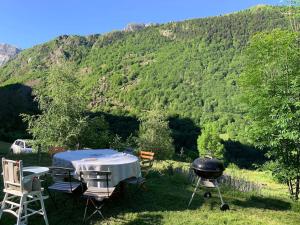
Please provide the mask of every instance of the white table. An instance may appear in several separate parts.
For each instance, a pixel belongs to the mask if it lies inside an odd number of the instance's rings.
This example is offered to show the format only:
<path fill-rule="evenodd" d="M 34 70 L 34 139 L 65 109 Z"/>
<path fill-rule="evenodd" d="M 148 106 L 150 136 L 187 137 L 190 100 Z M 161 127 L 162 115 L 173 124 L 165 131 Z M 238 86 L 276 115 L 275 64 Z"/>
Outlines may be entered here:
<path fill-rule="evenodd" d="M 41 176 L 45 174 L 49 171 L 49 168 L 47 167 L 33 166 L 29 166 L 31 167 L 23 167 L 23 174 L 24 172 L 26 173 L 30 173 L 30 175 L 32 174 L 36 176 Z"/>
<path fill-rule="evenodd" d="M 140 177 L 141 173 L 139 161 L 137 157 L 133 155 L 121 152 L 116 151 L 111 149 L 98 149 L 96 150 L 84 150 L 68 151 L 55 154 L 52 161 L 53 166 L 58 166 L 75 168 L 77 176 L 81 171 L 91 170 L 100 171 L 110 171 L 112 174 L 112 179 L 109 186 L 115 186 L 121 181 L 131 177 Z"/>

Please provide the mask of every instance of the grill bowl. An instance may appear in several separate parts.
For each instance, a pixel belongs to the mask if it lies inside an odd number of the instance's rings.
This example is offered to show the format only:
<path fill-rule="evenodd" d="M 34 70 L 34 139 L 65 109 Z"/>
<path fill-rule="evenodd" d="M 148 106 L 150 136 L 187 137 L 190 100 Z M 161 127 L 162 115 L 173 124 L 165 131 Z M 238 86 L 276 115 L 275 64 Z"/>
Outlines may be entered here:
<path fill-rule="evenodd" d="M 204 158 L 196 158 L 192 164 L 192 168 L 197 176 L 207 179 L 216 179 L 222 175 L 224 170 L 225 170 L 224 165 L 222 161 L 216 159 Z"/>

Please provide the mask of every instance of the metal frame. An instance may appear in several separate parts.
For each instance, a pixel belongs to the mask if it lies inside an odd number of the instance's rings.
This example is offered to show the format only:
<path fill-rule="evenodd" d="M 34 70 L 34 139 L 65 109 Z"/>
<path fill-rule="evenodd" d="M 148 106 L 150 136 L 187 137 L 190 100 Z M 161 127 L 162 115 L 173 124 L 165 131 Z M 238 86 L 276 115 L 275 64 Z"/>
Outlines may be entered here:
<path fill-rule="evenodd" d="M 214 185 L 216 187 L 210 187 L 213 188 L 217 188 L 218 191 L 218 195 L 221 201 L 221 206 L 225 204 L 225 202 L 223 200 L 220 190 L 218 183 L 216 179 L 210 179 L 210 180 Z M 195 188 L 190 200 L 188 204 L 188 208 L 190 206 L 196 192 L 200 185 L 201 181 L 202 178 L 200 177 L 198 177 L 198 180 Z"/>
<path fill-rule="evenodd" d="M 107 199 L 111 196 L 112 192 L 110 192 L 109 187 L 109 181 L 111 181 L 111 172 L 109 171 L 82 171 L 80 172 L 80 176 L 81 180 L 87 184 L 87 188 L 86 192 L 92 192 L 92 191 L 89 187 L 89 183 L 92 182 L 96 182 L 98 186 L 99 181 L 100 182 L 104 182 L 106 183 L 107 195 L 95 196 L 89 196 L 88 194 L 83 194 L 83 196 L 87 197 L 87 199 L 84 213 L 83 222 L 84 223 L 90 219 L 97 213 L 104 219 L 104 217 L 101 211 L 101 209 L 104 205 L 103 201 Z M 89 205 L 91 202 L 94 208 L 94 212 L 91 215 L 86 218 L 87 214 L 87 209 Z M 100 201 L 100 204 L 96 204 L 99 203 Z M 96 195 L 97 191 L 95 194 Z"/>

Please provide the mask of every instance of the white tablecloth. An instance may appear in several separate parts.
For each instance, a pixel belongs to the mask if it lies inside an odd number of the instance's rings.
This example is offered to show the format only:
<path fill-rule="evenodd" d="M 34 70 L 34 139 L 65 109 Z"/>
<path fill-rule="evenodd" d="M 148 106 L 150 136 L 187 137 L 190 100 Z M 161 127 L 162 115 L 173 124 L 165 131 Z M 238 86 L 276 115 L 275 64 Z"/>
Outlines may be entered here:
<path fill-rule="evenodd" d="M 110 183 L 111 186 L 115 186 L 121 181 L 131 177 L 140 177 L 141 173 L 139 161 L 137 157 L 132 155 L 120 152 L 110 149 L 99 149 L 97 150 L 84 150 L 68 151 L 55 154 L 53 158 L 53 166 L 58 166 L 74 168 L 77 175 L 82 171 L 88 170 L 105 171 L 110 171 L 112 174 L 112 179 Z"/>

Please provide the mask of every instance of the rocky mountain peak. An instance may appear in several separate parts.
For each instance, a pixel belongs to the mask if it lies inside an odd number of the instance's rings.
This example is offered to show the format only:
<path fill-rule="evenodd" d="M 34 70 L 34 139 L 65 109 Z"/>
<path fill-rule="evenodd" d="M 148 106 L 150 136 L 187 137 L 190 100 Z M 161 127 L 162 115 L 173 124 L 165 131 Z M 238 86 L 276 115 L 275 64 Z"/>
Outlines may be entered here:
<path fill-rule="evenodd" d="M 0 66 L 4 65 L 7 61 L 16 56 L 21 50 L 11 45 L 7 44 L 0 44 Z"/>

